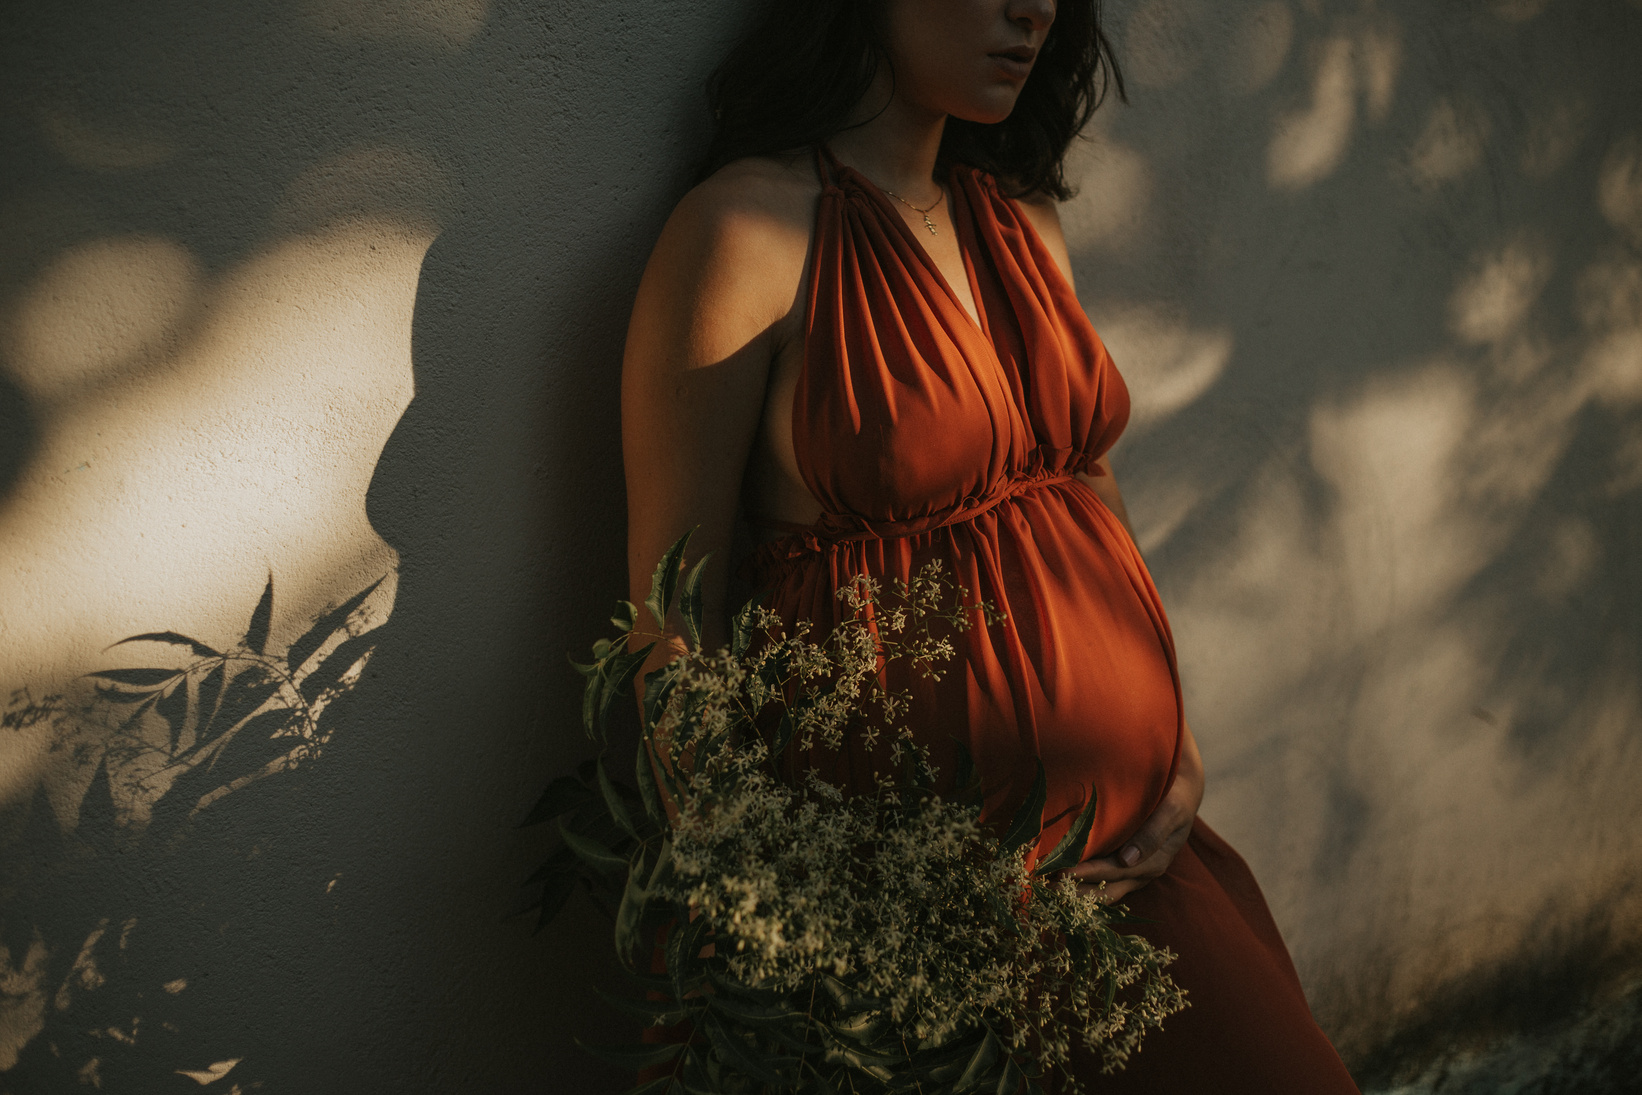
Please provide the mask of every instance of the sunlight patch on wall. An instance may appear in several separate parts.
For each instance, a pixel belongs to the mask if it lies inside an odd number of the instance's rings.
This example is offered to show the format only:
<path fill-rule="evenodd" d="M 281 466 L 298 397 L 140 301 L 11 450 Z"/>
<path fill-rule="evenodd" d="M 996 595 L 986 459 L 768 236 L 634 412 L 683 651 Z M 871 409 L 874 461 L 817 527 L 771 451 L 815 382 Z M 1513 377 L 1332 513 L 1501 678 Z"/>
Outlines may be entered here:
<path fill-rule="evenodd" d="M 1602 551 L 1600 541 L 1590 521 L 1576 516 L 1570 516 L 1562 519 L 1547 531 L 1543 565 L 1538 568 L 1534 577 L 1535 591 L 1543 601 L 1555 602 L 1572 595 L 1588 581 L 1601 562 Z"/>
<path fill-rule="evenodd" d="M 1280 117 L 1268 148 L 1267 169 L 1269 183 L 1280 189 L 1297 189 L 1314 184 L 1335 171 L 1348 149 L 1354 125 L 1357 74 L 1352 41 L 1344 37 L 1336 37 L 1317 44 L 1310 105 Z"/>
<path fill-rule="evenodd" d="M 45 981 L 49 952 L 37 928 L 25 952 L 14 956 L 4 944 L 0 942 L 0 1074 L 15 1066 L 20 1051 L 44 1028 L 48 997 Z"/>
<path fill-rule="evenodd" d="M 1591 339 L 1583 361 L 1583 373 L 1592 395 L 1602 403 L 1622 408 L 1642 404 L 1642 264 L 1617 250 L 1587 267 L 1576 281 L 1576 309 Z"/>
<path fill-rule="evenodd" d="M 108 378 L 122 367 L 137 364 L 172 343 L 195 301 L 200 281 L 199 264 L 184 246 L 161 236 L 131 235 L 94 240 L 65 251 L 34 283 L 0 324 L 0 359 L 31 400 L 52 405 Z"/>
<path fill-rule="evenodd" d="M 1456 181 L 1480 165 L 1490 130 L 1487 117 L 1473 104 L 1463 99 L 1443 99 L 1433 107 L 1420 134 L 1415 140 L 1406 158 L 1406 173 L 1417 188 L 1429 190 Z"/>
<path fill-rule="evenodd" d="M 206 1086 L 224 1078 L 239 1064 L 242 1058 L 232 1058 L 216 1062 L 204 1068 L 196 1070 L 175 1069 L 175 1074 L 191 1079 L 202 1086 Z"/>
<path fill-rule="evenodd" d="M 365 492 L 382 447 L 411 397 L 410 323 L 421 259 L 435 232 L 428 221 L 367 218 L 283 240 L 231 269 L 203 292 L 198 318 L 177 350 L 138 375 L 124 375 L 51 408 L 39 448 L 0 517 L 0 549 L 12 563 L 0 576 L 0 655 L 10 689 L 33 683 L 49 689 L 64 675 L 102 667 L 98 650 L 123 636 L 158 630 L 183 631 L 221 650 L 236 641 L 270 571 L 287 597 L 273 632 L 293 637 L 306 618 L 394 569 L 394 555 L 365 518 Z M 0 759 L 0 794 L 9 799 L 28 791 L 43 760 L 37 735 L 8 733 Z"/>
<path fill-rule="evenodd" d="M 1320 501 L 1285 458 L 1270 459 L 1248 485 L 1234 532 L 1171 607 L 1192 707 L 1214 715 L 1202 731 L 1212 740 L 1215 724 L 1239 727 L 1211 751 L 1210 811 L 1231 829 L 1264 834 L 1246 850 L 1259 862 L 1314 863 L 1328 886 L 1292 867 L 1271 877 L 1268 895 L 1304 969 L 1330 970 L 1342 955 L 1381 957 L 1376 977 L 1352 979 L 1353 1002 L 1328 1017 L 1339 1037 L 1360 1045 L 1380 1036 L 1357 1023 L 1359 1014 L 1387 1022 L 1416 1013 L 1433 990 L 1545 946 L 1543 931 L 1582 931 L 1583 918 L 1603 917 L 1621 940 L 1642 932 L 1642 904 L 1592 906 L 1595 895 L 1620 886 L 1642 860 L 1642 834 L 1642 811 L 1629 789 L 1642 775 L 1642 694 L 1634 677 L 1634 652 L 1612 643 L 1580 694 L 1562 692 L 1563 673 L 1546 659 L 1507 662 L 1533 604 L 1490 571 L 1504 559 L 1520 569 L 1535 599 L 1555 610 L 1608 565 L 1598 529 L 1578 513 L 1545 520 L 1535 508 L 1568 445 L 1581 408 L 1600 393 L 1570 375 L 1613 323 L 1624 327 L 1636 317 L 1642 272 L 1618 250 L 1577 282 L 1587 337 L 1557 344 L 1539 332 L 1535 312 L 1550 262 L 1548 248 L 1522 237 L 1481 254 L 1451 300 L 1455 334 L 1476 347 L 1402 366 L 1315 404 L 1310 423 L 1311 462 L 1326 491 Z M 1561 753 L 1549 767 L 1533 746 L 1554 733 Z M 1570 810 L 1570 778 L 1580 785 Z"/>
<path fill-rule="evenodd" d="M 1146 157 L 1110 136 L 1102 135 L 1098 140 L 1074 143 L 1067 174 L 1077 184 L 1078 196 L 1060 207 L 1063 227 L 1069 250 L 1074 254 L 1093 247 L 1121 248 L 1133 245 L 1147 228 L 1152 176 Z"/>
<path fill-rule="evenodd" d="M 1181 654 L 1183 679 L 1188 685 L 1188 709 L 1203 712 L 1204 727 L 1212 736 L 1217 728 L 1267 722 L 1258 733 L 1237 740 L 1239 750 L 1259 752 L 1262 742 L 1279 729 L 1259 714 L 1312 670 L 1303 657 L 1271 657 L 1273 646 L 1321 653 L 1339 641 L 1332 620 L 1317 610 L 1323 598 L 1307 594 L 1327 586 L 1326 560 L 1320 556 L 1309 532 L 1311 522 L 1300 486 L 1289 468 L 1275 463 L 1260 470 L 1250 482 L 1249 503 L 1217 558 L 1213 579 L 1195 581 L 1169 608 Z M 1240 764 L 1223 737 L 1212 752 L 1216 777 Z M 1217 797 L 1226 791 L 1223 782 L 1213 791 Z"/>
<path fill-rule="evenodd" d="M 1474 389 L 1462 369 L 1443 363 L 1435 363 L 1403 377 L 1381 381 L 1350 402 L 1320 406 L 1313 412 L 1310 429 L 1313 464 L 1337 494 L 1334 522 L 1353 601 L 1363 619 L 1382 617 L 1402 603 L 1430 603 L 1446 595 L 1486 560 L 1486 546 L 1471 536 L 1451 531 L 1450 489 L 1461 444 L 1477 413 Z M 1416 567 L 1398 567 L 1400 559 L 1419 560 Z"/>
<path fill-rule="evenodd" d="M 1208 495 L 1206 486 L 1198 482 L 1179 479 L 1173 479 L 1150 487 L 1145 491 L 1143 504 L 1130 504 L 1130 516 L 1134 529 L 1136 543 L 1144 555 L 1150 555 L 1163 547 Z"/>
<path fill-rule="evenodd" d="M 302 0 L 299 10 L 303 21 L 313 29 L 339 37 L 400 39 L 422 46 L 465 47 L 483 26 L 489 10 L 489 0 Z"/>
<path fill-rule="evenodd" d="M 1235 345 L 1231 327 L 1193 328 L 1183 311 L 1155 305 L 1112 306 L 1102 310 L 1101 336 L 1129 384 L 1131 395 L 1130 429 L 1143 430 L 1182 410 L 1208 391 L 1225 370 Z"/>
<path fill-rule="evenodd" d="M 393 146 L 378 146 L 353 149 L 309 166 L 288 184 L 271 218 L 276 231 L 294 234 L 327 229 L 373 218 L 385 218 L 413 236 L 436 234 L 451 193 L 448 179 L 437 163 L 417 149 Z"/>
<path fill-rule="evenodd" d="M 1525 320 L 1551 276 L 1554 264 L 1548 247 L 1540 242 L 1519 238 L 1488 255 L 1456 289 L 1449 301 L 1449 325 L 1454 334 L 1466 342 L 1477 344 L 1498 342 L 1514 333 Z"/>
<path fill-rule="evenodd" d="M 1383 21 L 1367 27 L 1358 39 L 1358 46 L 1366 114 L 1373 123 L 1383 123 L 1389 116 L 1394 100 L 1403 57 L 1402 29 L 1391 21 Z"/>
<path fill-rule="evenodd" d="M 1237 94 L 1248 95 L 1265 88 L 1282 71 L 1293 43 L 1295 31 L 1292 11 L 1288 5 L 1277 0 L 1267 0 L 1243 15 L 1229 44 L 1222 54 L 1228 88 Z"/>
<path fill-rule="evenodd" d="M 1548 0 L 1495 0 L 1492 6 L 1495 14 L 1502 19 L 1512 22 L 1523 22 L 1533 19 L 1545 10 Z"/>
<path fill-rule="evenodd" d="M 1576 94 L 1570 94 L 1558 101 L 1541 107 L 1531 115 L 1523 137 L 1520 161 L 1523 172 L 1535 180 L 1547 180 L 1566 165 L 1587 137 L 1591 112 L 1590 100 Z"/>
<path fill-rule="evenodd" d="M 38 112 L 39 124 L 48 144 L 69 162 L 86 169 L 103 172 L 129 171 L 153 167 L 172 158 L 177 150 L 173 144 L 156 136 L 131 131 L 128 126 L 115 130 L 95 125 L 77 112 L 63 107 L 47 107 Z"/>
<path fill-rule="evenodd" d="M 1614 141 L 1603 162 L 1598 185 L 1598 205 L 1605 218 L 1617 229 L 1628 236 L 1633 244 L 1642 245 L 1642 139 L 1635 133 L 1629 133 Z"/>

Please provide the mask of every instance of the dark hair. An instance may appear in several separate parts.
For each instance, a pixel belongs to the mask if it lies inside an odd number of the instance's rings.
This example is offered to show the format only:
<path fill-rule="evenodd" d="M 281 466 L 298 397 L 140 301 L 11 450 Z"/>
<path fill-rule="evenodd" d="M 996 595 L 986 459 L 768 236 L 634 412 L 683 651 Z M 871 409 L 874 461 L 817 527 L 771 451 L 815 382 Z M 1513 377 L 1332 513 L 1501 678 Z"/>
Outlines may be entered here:
<path fill-rule="evenodd" d="M 849 116 L 870 87 L 881 61 L 886 61 L 882 0 L 769 0 L 761 17 L 712 74 L 707 85 L 715 129 L 699 178 L 743 157 L 793 152 L 826 140 L 845 128 Z M 1101 25 L 1101 0 L 1063 0 L 1032 71 L 1008 119 L 991 125 L 949 118 L 940 151 L 943 162 L 961 162 L 990 173 L 1018 196 L 1037 192 L 1062 200 L 1072 196 L 1062 169 L 1066 150 L 1112 87 L 1126 100 L 1121 74 Z"/>

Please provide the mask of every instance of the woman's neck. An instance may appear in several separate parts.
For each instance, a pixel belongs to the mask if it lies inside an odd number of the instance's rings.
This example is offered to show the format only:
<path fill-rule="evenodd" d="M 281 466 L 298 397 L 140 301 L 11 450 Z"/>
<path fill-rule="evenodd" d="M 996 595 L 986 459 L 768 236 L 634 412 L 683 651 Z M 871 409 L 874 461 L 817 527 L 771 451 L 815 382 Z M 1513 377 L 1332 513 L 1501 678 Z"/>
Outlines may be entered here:
<path fill-rule="evenodd" d="M 938 196 L 935 167 L 948 115 L 912 104 L 891 89 L 885 70 L 881 67 L 879 77 L 853 113 L 861 123 L 836 134 L 827 144 L 839 160 L 858 170 L 876 184 L 919 204 Z"/>

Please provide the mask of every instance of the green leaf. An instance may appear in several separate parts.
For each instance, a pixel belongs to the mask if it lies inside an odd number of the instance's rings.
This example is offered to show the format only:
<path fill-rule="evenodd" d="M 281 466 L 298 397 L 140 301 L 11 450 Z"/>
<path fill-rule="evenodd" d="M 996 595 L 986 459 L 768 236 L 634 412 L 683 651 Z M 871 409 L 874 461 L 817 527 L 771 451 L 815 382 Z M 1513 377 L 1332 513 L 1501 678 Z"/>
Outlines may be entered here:
<path fill-rule="evenodd" d="M 606 807 L 618 826 L 635 840 L 643 839 L 631 817 L 626 803 L 611 780 L 601 760 L 596 765 L 597 782 Z"/>
<path fill-rule="evenodd" d="M 241 645 L 258 654 L 264 654 L 270 628 L 273 587 L 273 579 L 270 571 L 264 591 L 253 613 Z"/>
<path fill-rule="evenodd" d="M 1042 831 L 1042 815 L 1047 796 L 1046 772 L 1041 758 L 1037 762 L 1037 774 L 1033 785 L 1025 801 L 1017 811 L 1000 842 L 1001 852 L 1012 853 L 1037 837 Z"/>
<path fill-rule="evenodd" d="M 644 947 L 645 941 L 641 927 L 650 895 L 641 878 L 641 863 L 629 867 L 628 874 L 616 915 L 614 930 L 614 943 L 618 958 L 624 965 L 633 966 Z"/>
<path fill-rule="evenodd" d="M 1087 936 L 1081 932 L 1070 932 L 1065 935 L 1065 945 L 1071 956 L 1074 968 L 1084 973 L 1088 973 L 1092 956 L 1092 946 Z"/>
<path fill-rule="evenodd" d="M 646 675 L 644 681 L 643 714 L 646 727 L 652 727 L 658 722 L 677 678 L 677 663 L 673 662 L 659 668 Z"/>
<path fill-rule="evenodd" d="M 669 1075 L 640 1085 L 628 1091 L 624 1095 L 684 1095 L 684 1089 L 674 1076 Z"/>
<path fill-rule="evenodd" d="M 538 916 L 534 931 L 540 931 L 557 916 L 573 891 L 578 879 L 574 872 L 564 872 L 550 877 L 543 882 Z"/>
<path fill-rule="evenodd" d="M 150 687 L 163 684 L 181 675 L 183 670 L 159 669 L 114 669 L 89 673 L 85 676 L 95 679 L 105 680 L 118 684 L 134 687 Z"/>
<path fill-rule="evenodd" d="M 1016 1095 L 1026 1078 L 1025 1074 L 1011 1057 L 1007 1059 L 998 1082 L 994 1095 Z"/>
<path fill-rule="evenodd" d="M 552 781 L 519 826 L 528 827 L 560 816 L 593 800 L 594 793 L 574 777 L 564 776 Z"/>
<path fill-rule="evenodd" d="M 861 1042 L 868 1042 L 876 1029 L 883 1024 L 885 1016 L 883 1012 L 876 1010 L 862 1011 L 850 1018 L 837 1020 L 830 1024 L 832 1030 L 836 1033 L 844 1035 Z"/>
<path fill-rule="evenodd" d="M 697 917 L 682 924 L 675 923 L 667 938 L 666 949 L 666 967 L 672 980 L 674 999 L 684 1000 L 699 987 L 702 961 L 699 955 L 708 926 L 706 917 Z"/>
<path fill-rule="evenodd" d="M 770 752 L 771 758 L 779 758 L 790 744 L 796 732 L 798 725 L 793 709 L 789 706 L 783 706 L 780 718 L 776 728 Z"/>
<path fill-rule="evenodd" d="M 778 1086 L 788 1085 L 791 1069 L 797 1065 L 799 1059 L 790 1057 L 768 1058 L 752 1048 L 739 1032 L 725 1025 L 716 1013 L 710 1010 L 703 1015 L 700 1026 L 724 1062 L 737 1071 L 763 1083 Z"/>
<path fill-rule="evenodd" d="M 147 641 L 186 646 L 190 647 L 193 653 L 200 657 L 222 657 L 221 653 L 196 640 L 173 631 L 166 631 L 133 635 L 113 644 L 109 648 L 134 642 Z"/>
<path fill-rule="evenodd" d="M 636 622 L 637 614 L 637 608 L 629 600 L 619 600 L 617 613 L 610 618 L 610 622 L 620 630 L 625 632 L 630 631 Z"/>
<path fill-rule="evenodd" d="M 667 625 L 667 615 L 671 606 L 685 549 L 694 529 L 677 540 L 665 553 L 653 572 L 651 591 L 645 602 L 659 628 L 665 632 Z"/>
<path fill-rule="evenodd" d="M 560 822 L 560 833 L 566 846 L 591 867 L 602 873 L 628 868 L 628 861 L 610 850 L 606 845 L 572 831 Z"/>
<path fill-rule="evenodd" d="M 582 721 L 584 730 L 590 739 L 598 740 L 598 727 L 597 714 L 600 708 L 604 687 L 604 677 L 602 671 L 602 663 L 596 663 L 592 666 L 583 667 L 571 662 L 579 669 L 585 668 L 587 680 L 583 690 L 582 709 Z"/>
<path fill-rule="evenodd" d="M 637 1019 L 647 1025 L 672 1025 L 682 1021 L 689 1015 L 689 1009 L 669 1002 L 650 1000 L 638 1000 L 612 995 L 593 985 L 593 991 L 604 1003 L 627 1016 Z"/>
<path fill-rule="evenodd" d="M 528 886 L 540 883 L 552 876 L 566 873 L 574 876 L 578 874 L 580 861 L 569 848 L 560 846 L 520 885 Z"/>
<path fill-rule="evenodd" d="M 671 978 L 662 974 L 655 974 L 644 971 L 621 968 L 620 972 L 637 988 L 649 993 L 653 993 L 666 997 L 667 1003 L 676 1004 L 678 999 L 671 995 L 674 986 Z M 690 1001 L 691 1005 L 699 1004 L 704 1006 L 704 1002 L 697 998 Z"/>
<path fill-rule="evenodd" d="M 755 629 L 753 625 L 755 611 L 762 602 L 765 594 L 761 592 L 743 604 L 733 617 L 731 623 L 731 654 L 737 657 L 744 655 L 751 645 Z"/>
<path fill-rule="evenodd" d="M 954 1092 L 962 1092 L 972 1089 L 981 1081 L 1001 1052 L 1001 1046 L 989 1028 L 985 1036 L 970 1059 L 963 1072 L 953 1086 Z"/>
<path fill-rule="evenodd" d="M 611 711 L 617 703 L 625 699 L 631 703 L 632 685 L 654 646 L 653 642 L 637 651 L 612 655 L 605 664 L 603 688 L 597 713 L 597 723 L 602 741 L 606 735 Z"/>
<path fill-rule="evenodd" d="M 672 1061 L 685 1046 L 678 1044 L 645 1045 L 639 1046 L 596 1046 L 585 1043 L 579 1038 L 574 1038 L 575 1043 L 583 1050 L 605 1061 L 634 1071 Z"/>
<path fill-rule="evenodd" d="M 780 1005 L 772 1006 L 761 1005 L 733 995 L 725 994 L 714 994 L 709 1000 L 709 1007 L 738 1022 L 757 1025 L 805 1019 L 804 1013 L 789 1006 Z"/>
<path fill-rule="evenodd" d="M 702 626 L 703 604 L 702 584 L 704 569 L 710 557 L 709 553 L 702 556 L 688 574 L 679 592 L 679 605 L 687 636 L 692 648 L 699 650 L 702 646 Z"/>
<path fill-rule="evenodd" d="M 652 762 L 648 738 L 640 742 L 635 754 L 635 779 L 646 816 L 656 827 L 663 827 L 666 822 L 665 810 L 657 786 L 656 772 Z"/>
<path fill-rule="evenodd" d="M 1095 818 L 1097 799 L 1096 787 L 1091 783 L 1088 800 L 1073 825 L 1047 856 L 1038 862 L 1033 873 L 1037 875 L 1052 873 L 1072 866 L 1081 861 Z"/>
<path fill-rule="evenodd" d="M 813 1078 L 815 1082 L 815 1088 L 817 1095 L 838 1095 L 838 1090 L 829 1078 L 822 1073 L 817 1067 L 806 1060 L 804 1066 Z"/>
<path fill-rule="evenodd" d="M 663 838 L 657 855 L 657 859 L 646 883 L 647 888 L 653 891 L 671 881 L 674 875 L 674 866 L 672 857 L 673 845 L 670 836 Z"/>

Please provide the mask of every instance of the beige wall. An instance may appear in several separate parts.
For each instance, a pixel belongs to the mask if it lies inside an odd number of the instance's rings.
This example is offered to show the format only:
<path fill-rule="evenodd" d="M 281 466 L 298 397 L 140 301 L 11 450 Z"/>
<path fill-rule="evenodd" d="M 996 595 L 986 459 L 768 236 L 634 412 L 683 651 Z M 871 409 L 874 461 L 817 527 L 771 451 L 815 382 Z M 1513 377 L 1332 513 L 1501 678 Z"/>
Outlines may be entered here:
<path fill-rule="evenodd" d="M 1081 295 L 1137 394 L 1137 421 L 1121 446 L 1118 470 L 1178 634 L 1190 713 L 1210 767 L 1205 814 L 1243 850 L 1263 880 L 1325 1026 L 1373 1077 L 1428 1050 L 1524 1025 L 1553 1041 L 1547 1018 L 1629 990 L 1632 1040 L 1641 942 L 1642 628 L 1642 69 L 1642 7 L 1622 2 L 1309 3 L 1149 0 L 1115 7 L 1135 105 L 1106 116 L 1080 159 L 1084 191 L 1067 214 Z"/>
<path fill-rule="evenodd" d="M 594 635 L 621 583 L 616 378 L 625 313 L 644 256 L 704 139 L 699 84 L 745 5 L 518 4 L 499 0 L 315 0 L 224 4 L 9 4 L 0 30 L 0 689 L 10 701 L 0 739 L 0 1076 L 25 1091 L 99 1080 L 107 1090 L 193 1089 L 507 1091 L 615 1090 L 615 1080 L 568 1045 L 612 1021 L 583 1000 L 606 966 L 597 914 L 576 907 L 568 933 L 534 938 L 511 910 L 543 838 L 511 830 L 543 781 L 583 755 L 563 653 Z M 1125 0 L 1108 6 L 1134 104 L 1104 112 L 1074 161 L 1083 192 L 1064 212 L 1083 299 L 1131 383 L 1137 416 L 1117 455 L 1121 480 L 1177 630 L 1192 717 L 1211 769 L 1206 815 L 1244 851 L 1264 881 L 1325 1026 L 1376 1083 L 1409 1078 L 1453 1047 L 1484 1045 L 1474 1084 L 1574 1046 L 1587 1063 L 1637 1028 L 1642 697 L 1642 76 L 1642 9 L 1633 1 Z M 174 671 L 85 679 L 105 668 Z"/>

